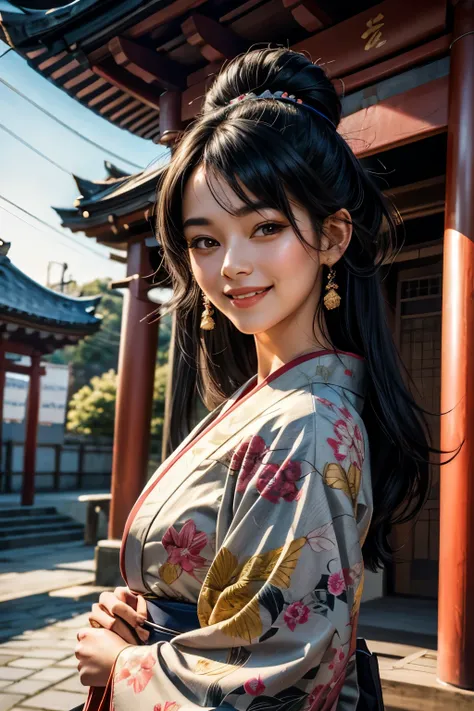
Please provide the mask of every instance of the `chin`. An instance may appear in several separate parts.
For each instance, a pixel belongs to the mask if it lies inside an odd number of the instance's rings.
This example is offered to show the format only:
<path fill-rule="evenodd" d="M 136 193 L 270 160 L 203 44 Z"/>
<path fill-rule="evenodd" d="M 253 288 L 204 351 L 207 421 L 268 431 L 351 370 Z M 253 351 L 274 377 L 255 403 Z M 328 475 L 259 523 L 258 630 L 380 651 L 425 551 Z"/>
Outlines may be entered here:
<path fill-rule="evenodd" d="M 249 319 L 246 323 L 245 319 L 239 320 L 232 319 L 232 322 L 236 329 L 243 333 L 247 335 L 255 335 L 266 332 L 276 325 L 277 322 L 271 322 L 267 321 L 263 322 L 261 320 L 252 322 Z"/>

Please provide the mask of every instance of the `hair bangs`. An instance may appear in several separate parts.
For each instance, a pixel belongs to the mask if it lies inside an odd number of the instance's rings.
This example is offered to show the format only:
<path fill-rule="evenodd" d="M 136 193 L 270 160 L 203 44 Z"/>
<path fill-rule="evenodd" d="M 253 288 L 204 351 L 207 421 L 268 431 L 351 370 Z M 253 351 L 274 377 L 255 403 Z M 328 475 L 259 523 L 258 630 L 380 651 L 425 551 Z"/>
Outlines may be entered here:
<path fill-rule="evenodd" d="M 240 119 L 224 126 L 212 136 L 204 148 L 202 162 L 205 168 L 207 185 L 217 203 L 230 214 L 237 216 L 237 209 L 216 186 L 219 181 L 224 181 L 242 203 L 252 209 L 262 204 L 284 214 L 300 239 L 305 242 L 294 216 L 291 203 L 307 204 L 299 161 L 294 159 L 290 164 L 286 156 L 283 161 L 276 158 L 281 147 L 281 153 L 286 152 L 289 141 L 267 124 Z M 273 150 L 267 150 L 271 142 Z"/>

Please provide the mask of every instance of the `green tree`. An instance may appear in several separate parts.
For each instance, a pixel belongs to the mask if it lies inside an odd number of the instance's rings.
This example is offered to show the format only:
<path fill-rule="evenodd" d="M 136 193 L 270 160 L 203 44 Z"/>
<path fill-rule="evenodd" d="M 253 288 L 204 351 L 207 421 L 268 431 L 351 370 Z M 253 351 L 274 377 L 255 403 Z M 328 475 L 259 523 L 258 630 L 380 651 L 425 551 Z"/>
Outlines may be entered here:
<path fill-rule="evenodd" d="M 71 363 L 71 392 L 78 391 L 95 377 L 112 370 L 117 370 L 123 302 L 122 294 L 118 291 L 109 289 L 109 279 L 97 279 L 81 286 L 80 296 L 103 295 L 97 311 L 102 318 L 100 330 L 94 334 L 87 337 L 74 346 L 69 346 L 52 354 L 49 358 L 50 362 L 57 363 Z"/>
<path fill-rule="evenodd" d="M 116 381 L 116 374 L 114 370 L 110 370 L 100 376 L 95 376 L 91 379 L 90 384 L 82 387 L 71 397 L 67 418 L 67 430 L 75 434 L 86 435 L 97 437 L 109 437 L 113 435 L 115 408 L 117 386 Z"/>
<path fill-rule="evenodd" d="M 71 379 L 70 392 L 74 393 L 90 382 L 91 378 L 102 374 L 112 369 L 117 371 L 121 328 L 123 301 L 121 292 L 109 288 L 110 281 L 106 279 L 97 279 L 82 285 L 80 289 L 80 296 L 90 296 L 102 294 L 102 298 L 97 311 L 102 319 L 101 326 L 98 332 L 82 340 L 77 344 L 57 351 L 47 358 L 50 362 L 64 364 L 71 364 Z M 157 363 L 161 365 L 167 363 L 171 336 L 171 316 L 166 316 L 161 319 L 159 331 L 159 340 L 157 356 Z M 150 313 L 154 308 L 150 303 Z"/>
<path fill-rule="evenodd" d="M 117 385 L 117 376 L 115 370 L 110 370 L 100 376 L 94 376 L 88 385 L 84 386 L 71 397 L 67 418 L 67 428 L 70 433 L 95 437 L 112 437 L 114 432 L 114 425 Z M 161 441 L 163 425 L 165 402 L 166 385 L 168 370 L 168 364 L 157 366 L 155 373 L 154 393 L 151 426 L 151 435 Z"/>

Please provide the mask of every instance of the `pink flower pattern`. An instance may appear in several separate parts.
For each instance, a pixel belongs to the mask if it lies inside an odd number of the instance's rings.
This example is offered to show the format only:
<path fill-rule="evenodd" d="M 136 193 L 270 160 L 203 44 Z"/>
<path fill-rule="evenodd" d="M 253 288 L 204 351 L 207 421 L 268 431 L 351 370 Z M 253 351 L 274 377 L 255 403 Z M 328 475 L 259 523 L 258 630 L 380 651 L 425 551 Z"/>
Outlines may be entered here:
<path fill-rule="evenodd" d="M 297 601 L 289 605 L 284 615 L 284 620 L 290 630 L 294 631 L 297 625 L 306 623 L 308 620 L 310 611 L 309 607 L 305 605 L 300 601 Z"/>
<path fill-rule="evenodd" d="M 340 673 L 345 667 L 345 659 L 346 655 L 342 647 L 336 648 L 338 649 L 333 649 L 334 655 L 333 659 L 328 666 L 329 669 L 333 671 L 332 682 L 336 681 Z"/>
<path fill-rule="evenodd" d="M 327 442 L 333 448 L 335 459 L 339 462 L 343 462 L 348 461 L 349 465 L 353 465 L 361 470 L 364 459 L 364 440 L 360 428 L 355 422 L 350 412 L 345 408 L 338 408 L 342 418 L 336 421 L 334 425 L 334 432 L 335 438 L 328 438 Z"/>
<path fill-rule="evenodd" d="M 237 482 L 236 491 L 243 494 L 245 491 L 249 482 L 260 465 L 267 450 L 264 440 L 259 436 L 255 436 L 242 442 L 234 452 L 229 467 L 231 471 L 239 471 L 238 481 Z"/>
<path fill-rule="evenodd" d="M 255 677 L 245 682 L 244 687 L 245 691 L 250 695 L 255 696 L 259 696 L 265 691 L 266 687 L 260 676 L 259 677 Z"/>
<path fill-rule="evenodd" d="M 356 585 L 359 581 L 362 573 L 362 565 L 359 563 L 350 568 L 344 568 L 342 571 L 342 575 L 343 575 L 346 588 Z"/>
<path fill-rule="evenodd" d="M 178 711 L 181 707 L 180 705 L 175 702 L 171 701 L 167 701 L 163 704 L 159 703 L 155 705 L 153 711 Z"/>
<path fill-rule="evenodd" d="M 346 589 L 346 584 L 344 576 L 342 570 L 330 575 L 328 581 L 328 592 L 333 595 L 338 596 L 342 594 Z"/>
<path fill-rule="evenodd" d="M 183 525 L 179 533 L 175 530 L 174 526 L 170 526 L 162 538 L 162 543 L 168 555 L 167 563 L 179 566 L 183 570 L 191 574 L 195 568 L 201 567 L 206 563 L 206 559 L 199 555 L 200 551 L 207 545 L 207 537 L 206 533 L 197 530 L 194 522 L 190 518 Z"/>
<path fill-rule="evenodd" d="M 156 663 L 156 659 L 150 651 L 145 657 L 142 650 L 139 650 L 140 653 L 133 654 L 125 663 L 116 677 L 116 682 L 126 680 L 128 686 L 132 687 L 134 693 L 140 693 L 145 689 L 153 674 L 153 667 Z"/>
<path fill-rule="evenodd" d="M 256 486 L 262 497 L 273 503 L 278 503 L 281 497 L 288 502 L 294 501 L 297 497 L 299 492 L 295 482 L 299 480 L 301 476 L 301 464 L 297 461 L 288 461 L 280 467 L 275 464 L 268 464 L 263 467 L 259 475 Z"/>

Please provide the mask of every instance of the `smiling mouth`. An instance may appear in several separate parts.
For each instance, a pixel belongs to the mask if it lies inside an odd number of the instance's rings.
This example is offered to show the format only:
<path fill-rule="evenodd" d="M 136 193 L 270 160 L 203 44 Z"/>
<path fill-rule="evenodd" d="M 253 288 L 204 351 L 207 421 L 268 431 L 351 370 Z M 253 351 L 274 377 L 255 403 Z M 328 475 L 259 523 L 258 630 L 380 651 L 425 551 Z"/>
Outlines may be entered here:
<path fill-rule="evenodd" d="M 270 286 L 263 289 L 259 290 L 250 291 L 244 294 L 236 295 L 231 293 L 225 294 L 229 299 L 234 300 L 241 300 L 246 299 L 265 293 L 273 287 Z"/>

